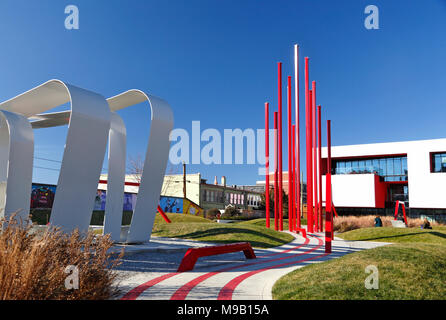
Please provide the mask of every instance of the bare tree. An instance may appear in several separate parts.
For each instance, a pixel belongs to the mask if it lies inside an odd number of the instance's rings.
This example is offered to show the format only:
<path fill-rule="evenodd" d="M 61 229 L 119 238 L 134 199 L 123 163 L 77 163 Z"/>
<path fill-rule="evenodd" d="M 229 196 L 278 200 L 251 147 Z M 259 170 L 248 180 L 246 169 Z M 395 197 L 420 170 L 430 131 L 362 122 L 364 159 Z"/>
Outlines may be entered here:
<path fill-rule="evenodd" d="M 144 166 L 144 159 L 140 154 L 135 157 L 133 156 L 129 156 L 127 167 L 128 174 L 133 178 L 135 182 L 140 183 L 143 170 Z M 180 170 L 179 171 L 179 166 L 175 166 L 168 162 L 166 169 L 165 175 L 171 175 L 178 174 Z M 168 189 L 169 190 L 173 183 L 175 183 L 174 179 L 164 179 L 163 185 L 162 187 L 161 194 L 167 194 Z"/>

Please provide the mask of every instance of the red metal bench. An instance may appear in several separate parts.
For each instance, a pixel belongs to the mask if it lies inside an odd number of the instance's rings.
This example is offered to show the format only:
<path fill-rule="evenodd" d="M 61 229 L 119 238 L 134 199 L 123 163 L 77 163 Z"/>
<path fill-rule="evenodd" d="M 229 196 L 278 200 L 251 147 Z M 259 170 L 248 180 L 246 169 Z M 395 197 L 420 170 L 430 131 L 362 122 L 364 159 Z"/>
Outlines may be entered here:
<path fill-rule="evenodd" d="M 250 243 L 246 242 L 240 242 L 242 243 L 237 243 L 217 246 L 213 246 L 197 248 L 192 248 L 188 249 L 183 258 L 177 272 L 183 272 L 192 270 L 199 257 L 203 257 L 208 256 L 243 251 L 247 259 L 255 259 L 256 256 L 252 248 Z"/>

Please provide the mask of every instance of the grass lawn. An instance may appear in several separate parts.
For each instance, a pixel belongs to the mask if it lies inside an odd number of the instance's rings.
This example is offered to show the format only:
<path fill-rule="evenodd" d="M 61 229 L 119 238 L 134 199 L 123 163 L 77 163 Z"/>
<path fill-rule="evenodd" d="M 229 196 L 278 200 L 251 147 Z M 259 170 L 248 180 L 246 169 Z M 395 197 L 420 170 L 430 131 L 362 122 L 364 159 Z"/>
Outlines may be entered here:
<path fill-rule="evenodd" d="M 181 238 L 209 242 L 221 243 L 250 242 L 253 247 L 264 248 L 279 246 L 288 243 L 294 239 L 291 235 L 265 228 L 265 219 L 258 219 L 227 224 L 217 223 L 205 218 L 197 216 L 180 214 L 168 213 L 167 215 L 172 223 L 168 224 L 164 220 L 159 214 L 156 214 L 152 235 L 162 237 Z M 97 234 L 102 234 L 102 228 L 93 231 Z M 289 227 L 284 221 L 284 229 Z"/>
<path fill-rule="evenodd" d="M 168 224 L 157 214 L 152 234 L 155 236 L 190 239 L 218 243 L 250 242 L 253 247 L 265 248 L 283 245 L 293 240 L 293 236 L 288 234 L 275 231 L 252 223 L 244 222 L 225 224 L 216 223 L 206 219 L 192 216 L 169 214 L 172 223 Z"/>
<path fill-rule="evenodd" d="M 371 299 L 446 299 L 446 246 L 437 244 L 415 243 L 400 243 L 392 245 L 354 253 L 322 263 L 311 265 L 294 271 L 280 279 L 273 287 L 273 298 L 281 300 L 320 299 L 335 299 L 348 300 Z M 374 265 L 378 267 L 379 273 L 379 290 L 367 290 L 364 285 L 367 275 L 364 268 L 369 265 Z"/>
<path fill-rule="evenodd" d="M 433 243 L 446 245 L 446 227 L 435 227 L 431 230 L 416 228 L 401 228 L 384 227 L 380 228 L 363 228 L 350 231 L 339 234 L 336 236 L 343 239 L 348 240 L 373 241 L 381 242 L 404 243 L 411 243 L 415 242 L 420 243 Z"/>
<path fill-rule="evenodd" d="M 340 258 L 317 264 L 313 264 L 294 271 L 281 278 L 273 287 L 273 298 L 281 300 L 320 299 L 335 299 L 348 300 L 371 299 L 393 300 L 400 299 L 446 299 L 446 227 L 436 227 L 432 230 L 424 230 L 416 228 L 365 228 L 354 230 L 337 235 L 346 240 L 354 240 L 392 242 L 392 245 L 349 254 Z M 369 265 L 374 265 L 378 267 L 379 273 L 379 290 L 367 290 L 364 285 L 367 275 L 364 268 Z"/>
<path fill-rule="evenodd" d="M 265 227 L 266 223 L 266 219 L 264 218 L 258 218 L 260 219 L 256 219 L 240 222 L 237 223 L 241 224 L 252 225 L 261 226 Z M 288 230 L 288 219 L 284 219 L 283 222 L 283 230 Z M 270 219 L 270 227 L 273 228 L 274 228 L 274 219 Z M 301 221 L 301 225 L 306 225 L 307 222 L 306 219 L 302 219 Z"/>
<path fill-rule="evenodd" d="M 183 214 L 167 213 L 168 218 L 173 222 L 171 223 L 183 222 L 204 223 L 215 223 L 210 220 L 199 216 L 196 216 L 188 214 Z M 160 224 L 164 224 L 166 223 L 159 213 L 157 213 L 155 217 L 155 220 L 154 225 Z"/>

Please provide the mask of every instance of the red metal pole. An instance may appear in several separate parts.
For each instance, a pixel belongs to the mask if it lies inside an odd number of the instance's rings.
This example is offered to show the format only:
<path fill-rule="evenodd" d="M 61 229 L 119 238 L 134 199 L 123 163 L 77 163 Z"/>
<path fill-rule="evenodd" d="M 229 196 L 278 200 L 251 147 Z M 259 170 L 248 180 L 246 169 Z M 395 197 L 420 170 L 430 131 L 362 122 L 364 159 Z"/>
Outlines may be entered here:
<path fill-rule="evenodd" d="M 327 120 L 327 163 L 326 186 L 326 217 L 325 240 L 325 253 L 331 253 L 332 251 L 333 226 L 331 203 L 332 196 L 331 192 L 331 121 Z"/>
<path fill-rule="evenodd" d="M 278 176 L 279 182 L 279 217 L 280 221 L 279 230 L 283 232 L 283 196 L 282 198 L 283 190 L 283 177 L 282 156 L 283 152 L 282 145 L 282 117 L 283 119 L 282 112 L 282 64 L 280 61 L 278 64 L 278 127 L 279 133 L 278 131 L 279 147 L 279 178 Z"/>
<path fill-rule="evenodd" d="M 289 231 L 292 231 L 293 211 L 293 184 L 292 174 L 293 170 L 292 157 L 292 120 L 291 97 L 291 76 L 288 76 L 287 81 L 287 96 L 288 130 L 288 221 Z"/>
<path fill-rule="evenodd" d="M 292 124 L 292 176 L 292 198 L 292 219 L 293 217 L 292 224 L 292 231 L 296 231 L 296 215 L 297 217 L 296 208 L 296 195 L 295 197 L 296 189 L 295 184 L 296 174 L 295 167 L 296 169 L 295 158 L 296 141 L 295 136 L 296 126 Z"/>
<path fill-rule="evenodd" d="M 171 223 L 171 221 L 167 216 L 159 205 L 157 206 L 157 210 L 162 217 L 165 221 L 165 222 L 170 223 Z"/>
<path fill-rule="evenodd" d="M 312 169 L 311 150 L 312 146 L 311 113 L 311 90 L 309 90 L 309 68 L 308 64 L 309 60 L 308 57 L 305 57 L 305 91 L 306 113 L 306 145 L 307 185 L 307 232 L 313 232 L 313 223 L 312 219 L 313 215 L 313 204 L 312 173 Z"/>
<path fill-rule="evenodd" d="M 399 208 L 399 200 L 396 201 L 395 209 L 394 220 L 398 220 L 397 219 Z"/>
<path fill-rule="evenodd" d="M 300 124 L 299 101 L 299 46 L 296 44 L 294 48 L 295 85 L 295 127 L 296 125 L 295 134 L 295 150 L 293 154 L 295 160 L 295 164 L 294 169 L 295 170 L 294 177 L 295 184 L 294 185 L 295 200 L 297 224 L 297 228 L 301 228 L 301 214 L 300 209 L 301 205 L 300 190 Z"/>
<path fill-rule="evenodd" d="M 278 229 L 278 207 L 279 209 L 278 200 L 278 135 L 277 131 L 278 121 L 278 116 L 277 112 L 274 112 L 274 224 L 276 232 Z"/>
<path fill-rule="evenodd" d="M 317 160 L 317 123 L 316 108 L 317 110 L 316 101 L 316 81 L 312 81 L 312 130 L 312 134 L 313 142 L 312 140 L 313 147 L 312 151 L 313 159 L 313 187 L 314 195 L 313 193 L 314 201 L 314 209 L 315 207 L 314 213 L 315 231 L 318 232 L 319 230 L 319 221 L 318 198 L 318 182 L 317 171 L 318 167 Z"/>
<path fill-rule="evenodd" d="M 322 162 L 321 151 L 321 107 L 319 104 L 318 109 L 318 172 L 319 198 L 318 196 L 319 202 L 319 218 L 320 218 L 319 222 L 320 230 L 318 231 L 322 232 L 323 230 L 323 225 L 322 194 L 322 175 L 321 166 Z"/>
<path fill-rule="evenodd" d="M 265 168 L 266 173 L 265 178 L 266 178 L 265 189 L 265 194 L 266 216 L 266 227 L 270 229 L 270 215 L 269 182 L 269 104 L 267 101 L 265 104 L 265 162 L 266 170 Z"/>

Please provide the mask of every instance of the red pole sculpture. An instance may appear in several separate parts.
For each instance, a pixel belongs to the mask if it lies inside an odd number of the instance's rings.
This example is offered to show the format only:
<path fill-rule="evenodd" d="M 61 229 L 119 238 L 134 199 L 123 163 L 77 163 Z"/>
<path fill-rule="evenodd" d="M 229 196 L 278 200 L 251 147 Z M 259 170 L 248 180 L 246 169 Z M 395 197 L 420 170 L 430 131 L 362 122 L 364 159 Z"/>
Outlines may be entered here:
<path fill-rule="evenodd" d="M 276 232 L 278 229 L 278 207 L 279 209 L 278 200 L 278 136 L 277 132 L 278 120 L 278 116 L 277 112 L 274 112 L 274 224 Z"/>
<path fill-rule="evenodd" d="M 287 102 L 288 124 L 288 219 L 289 231 L 292 231 L 293 215 L 293 179 L 292 174 L 293 170 L 292 163 L 292 120 L 291 97 L 291 76 L 288 76 L 287 80 Z"/>
<path fill-rule="evenodd" d="M 282 64 L 280 61 L 278 64 L 278 133 L 279 145 L 278 143 L 279 148 L 278 152 L 279 158 L 279 177 L 278 175 L 279 183 L 279 195 L 278 193 L 279 201 L 279 217 L 280 221 L 279 230 L 283 232 L 283 199 L 282 195 L 283 185 L 283 178 L 282 155 Z"/>
<path fill-rule="evenodd" d="M 266 216 L 266 227 L 270 229 L 270 215 L 269 182 L 269 104 L 267 101 L 265 104 L 265 157 L 266 175 L 265 194 Z"/>
<path fill-rule="evenodd" d="M 321 153 L 321 107 L 319 104 L 318 109 L 318 172 L 319 198 L 318 196 L 319 202 L 319 222 L 320 230 L 318 230 L 322 233 L 323 229 L 322 198 L 322 175 L 321 166 L 322 162 Z"/>
<path fill-rule="evenodd" d="M 325 253 L 332 253 L 332 245 L 333 229 L 332 212 L 331 203 L 332 199 L 331 184 L 331 121 L 327 120 L 327 163 L 326 186 L 326 216 L 325 239 Z"/>
<path fill-rule="evenodd" d="M 313 160 L 313 187 L 314 195 L 313 193 L 314 201 L 314 214 L 315 232 L 319 231 L 319 226 L 318 219 L 319 221 L 318 204 L 318 184 L 317 171 L 318 167 L 317 162 L 317 126 L 316 107 L 317 109 L 316 102 L 316 81 L 312 81 L 312 131 L 312 136 L 313 140 L 312 142 L 313 146 L 312 150 Z"/>
<path fill-rule="evenodd" d="M 171 221 L 167 216 L 159 205 L 157 206 L 157 210 L 162 217 L 165 221 L 165 222 L 170 223 L 171 223 Z"/>
<path fill-rule="evenodd" d="M 293 151 L 293 156 L 295 160 L 295 166 L 293 166 L 294 170 L 295 170 L 294 175 L 295 189 L 294 187 L 295 199 L 296 212 L 297 224 L 296 228 L 301 228 L 301 214 L 300 209 L 301 205 L 300 190 L 300 131 L 299 96 L 299 47 L 296 43 L 294 46 L 294 63 L 295 79 L 294 77 L 295 85 L 295 126 L 296 126 L 294 135 L 295 139 L 295 151 Z"/>
<path fill-rule="evenodd" d="M 313 205 L 312 172 L 311 147 L 312 146 L 311 113 L 311 90 L 309 90 L 309 75 L 308 64 L 309 60 L 308 57 L 305 57 L 305 91 L 306 113 L 306 145 L 307 183 L 307 232 L 313 232 L 313 223 L 312 219 L 313 215 Z"/>
<path fill-rule="evenodd" d="M 292 198 L 292 218 L 293 216 L 292 225 L 292 229 L 290 230 L 295 231 L 296 229 L 296 222 L 297 218 L 296 207 L 296 195 L 295 197 L 296 189 L 295 184 L 296 172 L 295 170 L 296 166 L 295 162 L 296 143 L 295 138 L 296 126 L 292 124 L 292 189 L 293 193 Z"/>

